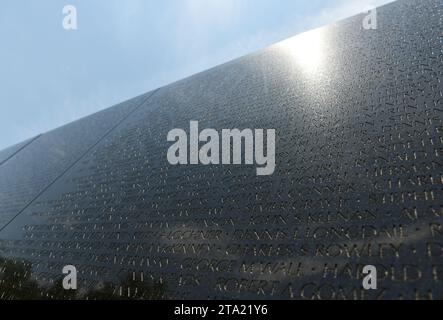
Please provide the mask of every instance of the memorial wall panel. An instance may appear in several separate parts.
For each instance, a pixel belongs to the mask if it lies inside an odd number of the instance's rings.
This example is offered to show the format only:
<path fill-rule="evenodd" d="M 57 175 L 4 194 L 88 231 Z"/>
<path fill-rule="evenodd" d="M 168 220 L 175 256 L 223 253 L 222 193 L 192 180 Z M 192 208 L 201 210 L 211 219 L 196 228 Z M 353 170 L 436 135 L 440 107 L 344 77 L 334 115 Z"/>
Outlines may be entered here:
<path fill-rule="evenodd" d="M 161 88 L 143 97 L 40 137 L 0 168 L 0 222 L 20 212 L 0 233 L 0 254 L 6 259 L 11 259 L 39 282 L 57 286 L 64 265 L 75 265 L 84 298 L 204 299 L 443 299 L 443 95 L 442 6 L 439 0 L 414 1 L 404 0 L 378 8 L 378 30 L 365 30 L 362 26 L 363 14 L 292 38 L 255 53 Z M 189 132 L 190 121 L 198 121 L 200 129 L 276 129 L 276 167 L 273 175 L 257 176 L 255 166 L 237 165 L 170 165 L 166 157 L 170 144 L 166 138 L 170 129 L 179 128 Z M 364 265 L 377 266 L 379 290 L 364 290 L 362 286 Z M 56 298 L 67 294 L 53 289 L 39 292 L 45 298 Z M 0 283 L 0 299 L 11 295 Z"/>

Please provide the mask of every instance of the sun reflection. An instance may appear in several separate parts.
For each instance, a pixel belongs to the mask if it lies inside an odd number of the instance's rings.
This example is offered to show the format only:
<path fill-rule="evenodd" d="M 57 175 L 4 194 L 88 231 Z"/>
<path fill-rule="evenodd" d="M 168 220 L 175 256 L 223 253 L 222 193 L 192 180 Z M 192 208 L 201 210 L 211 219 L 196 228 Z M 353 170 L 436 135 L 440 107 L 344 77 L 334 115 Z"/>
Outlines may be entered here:
<path fill-rule="evenodd" d="M 288 54 L 303 71 L 310 74 L 314 74 L 324 67 L 325 54 L 324 41 L 324 31 L 320 29 L 316 29 L 299 35 L 282 42 L 277 45 L 279 49 L 283 51 L 284 54 Z"/>

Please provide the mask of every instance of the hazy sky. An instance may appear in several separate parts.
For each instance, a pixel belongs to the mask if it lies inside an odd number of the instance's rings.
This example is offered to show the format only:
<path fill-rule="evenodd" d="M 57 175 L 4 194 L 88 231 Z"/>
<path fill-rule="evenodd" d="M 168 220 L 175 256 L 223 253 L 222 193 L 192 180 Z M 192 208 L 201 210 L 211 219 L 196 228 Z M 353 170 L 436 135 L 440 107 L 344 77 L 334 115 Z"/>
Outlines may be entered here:
<path fill-rule="evenodd" d="M 0 9 L 0 150 L 37 134 L 42 133 L 150 90 L 262 48 L 301 32 L 330 23 L 391 1 L 385 0 L 166 0 L 47 0 L 43 1 L 25 0 L 1 0 Z M 70 4 L 77 8 L 78 20 L 78 29 L 74 31 L 63 30 L 63 7 Z"/>

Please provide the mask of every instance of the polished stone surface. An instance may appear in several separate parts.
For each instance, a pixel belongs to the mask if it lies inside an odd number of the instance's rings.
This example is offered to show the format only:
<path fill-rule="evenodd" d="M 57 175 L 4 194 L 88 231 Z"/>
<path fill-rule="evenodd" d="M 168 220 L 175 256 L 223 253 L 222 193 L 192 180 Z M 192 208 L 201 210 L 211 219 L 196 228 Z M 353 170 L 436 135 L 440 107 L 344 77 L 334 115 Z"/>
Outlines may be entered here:
<path fill-rule="evenodd" d="M 79 270 L 79 287 L 92 298 L 113 297 L 231 299 L 431 299 L 443 299 L 443 99 L 442 4 L 440 0 L 413 1 L 403 0 L 378 8 L 377 30 L 365 30 L 362 25 L 365 13 L 292 38 L 263 50 L 196 75 L 40 136 L 0 165 L 0 254 L 9 261 L 0 262 L 0 298 L 23 297 L 21 292 L 12 292 L 3 279 L 8 268 L 21 270 L 11 279 L 23 287 L 34 280 L 55 287 L 35 290 L 36 294 L 46 298 L 64 296 L 57 288 L 63 266 L 73 264 Z M 254 166 L 172 166 L 167 161 L 167 133 L 174 128 L 188 128 L 190 120 L 197 120 L 203 128 L 276 128 L 276 172 L 270 176 L 256 176 Z M 366 291 L 362 289 L 362 267 L 375 264 L 379 272 L 378 290 Z"/>

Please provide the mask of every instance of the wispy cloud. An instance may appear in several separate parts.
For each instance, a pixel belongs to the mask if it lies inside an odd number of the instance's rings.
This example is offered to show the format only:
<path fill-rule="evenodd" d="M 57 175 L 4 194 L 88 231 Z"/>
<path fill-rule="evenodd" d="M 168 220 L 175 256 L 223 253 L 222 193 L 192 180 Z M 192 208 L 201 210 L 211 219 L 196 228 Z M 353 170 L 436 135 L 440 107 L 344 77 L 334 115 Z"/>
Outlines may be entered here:
<path fill-rule="evenodd" d="M 206 0 L 184 0 L 182 3 L 183 9 L 182 13 L 184 18 L 188 21 L 198 26 L 207 25 L 212 25 L 212 27 L 224 26 L 242 14 L 242 5 L 244 2 L 236 0 L 214 0 L 210 1 Z"/>

